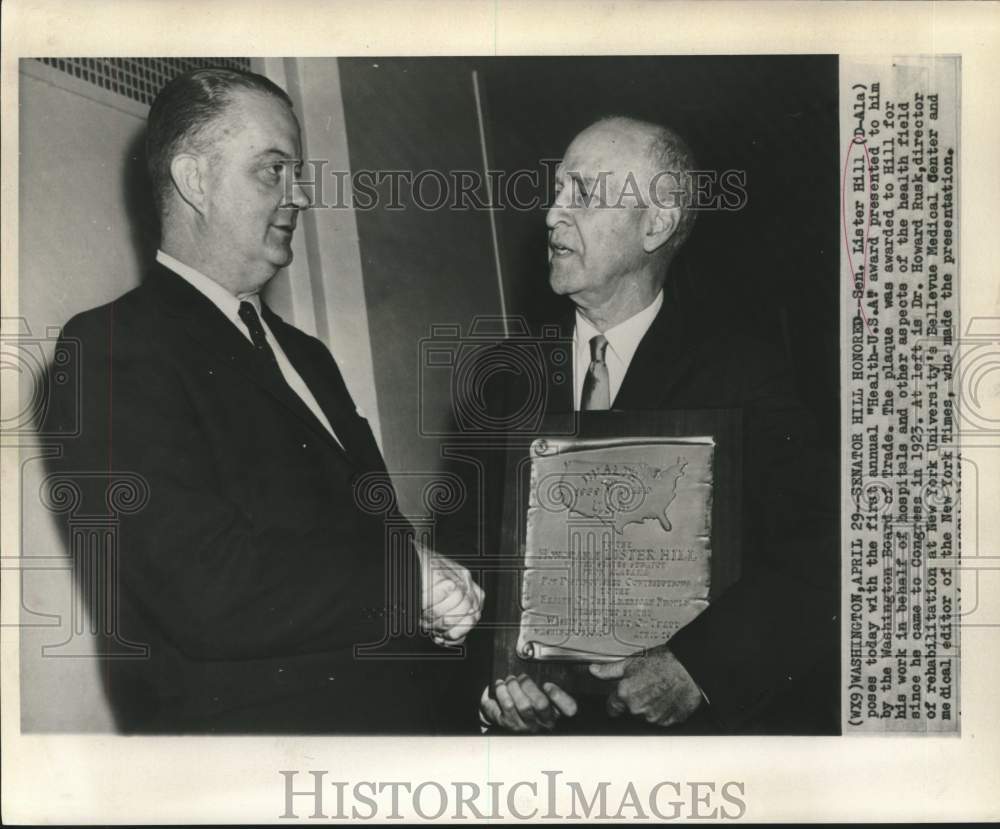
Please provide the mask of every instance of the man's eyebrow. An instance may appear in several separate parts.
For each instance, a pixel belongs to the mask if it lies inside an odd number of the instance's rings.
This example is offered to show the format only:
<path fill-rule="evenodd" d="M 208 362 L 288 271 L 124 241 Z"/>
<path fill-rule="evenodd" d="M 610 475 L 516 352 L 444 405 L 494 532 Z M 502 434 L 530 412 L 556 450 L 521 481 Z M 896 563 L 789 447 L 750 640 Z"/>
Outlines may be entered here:
<path fill-rule="evenodd" d="M 572 169 L 561 164 L 555 168 L 555 176 L 558 178 L 567 177 L 575 181 L 580 181 L 586 183 L 591 183 L 597 179 L 592 176 L 583 174 L 578 170 Z"/>
<path fill-rule="evenodd" d="M 289 154 L 285 151 L 279 148 L 270 148 L 256 154 L 256 158 L 261 159 L 269 157 L 277 156 L 283 159 L 292 160 L 298 160 L 297 157 Z"/>

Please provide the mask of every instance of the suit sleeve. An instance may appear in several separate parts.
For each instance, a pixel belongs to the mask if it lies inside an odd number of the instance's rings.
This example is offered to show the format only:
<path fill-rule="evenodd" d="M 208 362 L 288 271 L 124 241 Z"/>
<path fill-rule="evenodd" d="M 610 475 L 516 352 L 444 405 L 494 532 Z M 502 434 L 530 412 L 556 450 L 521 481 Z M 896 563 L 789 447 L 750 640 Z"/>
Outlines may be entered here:
<path fill-rule="evenodd" d="M 65 430 L 80 413 L 80 437 L 61 440 L 62 456 L 52 467 L 79 487 L 82 511 L 106 512 L 107 482 L 122 472 L 138 476 L 149 499 L 120 518 L 117 537 L 121 585 L 145 616 L 182 652 L 199 659 L 246 659 L 330 650 L 379 641 L 385 628 L 385 570 L 382 535 L 373 522 L 359 519 L 356 511 L 332 503 L 322 522 L 311 526 L 282 526 L 257 520 L 220 490 L 211 447 L 177 372 L 149 343 L 107 314 L 91 314 L 68 323 L 56 349 L 66 349 L 71 340 L 78 343 L 77 371 L 79 395 L 55 392 L 48 408 L 49 431 Z"/>
<path fill-rule="evenodd" d="M 675 635 L 669 646 L 709 698 L 714 717 L 726 728 L 737 729 L 777 695 L 797 683 L 820 663 L 837 660 L 839 576 L 837 470 L 834 457 L 820 447 L 810 418 L 797 401 L 780 359 L 763 354 L 741 367 L 744 389 L 744 489 L 743 504 L 744 538 L 742 578 L 689 625 Z"/>

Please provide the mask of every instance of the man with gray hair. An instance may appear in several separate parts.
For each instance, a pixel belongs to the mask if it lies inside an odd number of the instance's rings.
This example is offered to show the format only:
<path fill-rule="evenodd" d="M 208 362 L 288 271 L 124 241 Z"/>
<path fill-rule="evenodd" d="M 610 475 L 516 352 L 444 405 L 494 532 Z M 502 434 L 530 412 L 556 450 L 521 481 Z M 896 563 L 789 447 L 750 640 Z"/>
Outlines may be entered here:
<path fill-rule="evenodd" d="M 479 699 L 483 725 L 519 732 L 562 730 L 615 733 L 669 728 L 692 732 L 826 732 L 837 728 L 836 678 L 830 683 L 824 673 L 836 664 L 838 563 L 836 504 L 818 503 L 813 493 L 827 491 L 819 480 L 830 471 L 816 452 L 811 422 L 797 400 L 782 356 L 747 338 L 711 328 L 697 329 L 677 302 L 665 298 L 668 269 L 695 222 L 694 160 L 684 141 L 669 128 L 631 118 L 611 116 L 587 127 L 573 140 L 556 172 L 555 200 L 547 213 L 550 288 L 572 302 L 562 330 L 574 332 L 572 399 L 551 387 L 549 411 L 595 410 L 736 409 L 743 414 L 743 566 L 741 579 L 667 642 L 619 662 L 590 665 L 589 674 L 608 683 L 603 699 L 576 697 L 549 681 L 540 688 L 528 675 L 494 677 Z"/>
<path fill-rule="evenodd" d="M 299 182 L 302 151 L 299 125 L 287 94 L 263 76 L 221 68 L 205 68 L 181 74 L 165 86 L 151 107 L 148 122 L 148 162 L 161 224 L 161 246 L 138 287 L 108 305 L 81 313 L 66 324 L 58 349 L 79 343 L 79 378 L 58 388 L 49 408 L 50 430 L 61 434 L 80 404 L 80 435 L 63 440 L 62 457 L 53 462 L 61 477 L 77 483 L 85 510 L 103 510 L 106 477 L 125 472 L 144 482 L 145 501 L 123 518 L 105 554 L 118 556 L 118 634 L 149 649 L 148 659 L 109 660 L 102 671 L 118 727 L 125 732 L 427 732 L 435 726 L 423 655 L 436 646 L 460 644 L 479 617 L 483 594 L 464 568 L 418 546 L 410 532 L 391 549 L 382 516 L 365 512 L 358 482 L 385 478 L 385 466 L 367 421 L 357 409 L 326 345 L 283 321 L 260 297 L 265 285 L 292 260 L 291 242 L 301 212 L 311 205 Z M 58 389 L 84 389 L 81 401 Z"/>

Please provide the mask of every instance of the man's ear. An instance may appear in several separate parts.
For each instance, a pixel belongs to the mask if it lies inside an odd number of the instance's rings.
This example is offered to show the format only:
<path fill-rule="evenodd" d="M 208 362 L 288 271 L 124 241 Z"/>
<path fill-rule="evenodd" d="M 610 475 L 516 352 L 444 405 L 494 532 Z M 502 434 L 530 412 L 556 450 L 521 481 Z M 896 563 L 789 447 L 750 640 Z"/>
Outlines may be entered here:
<path fill-rule="evenodd" d="M 642 232 L 643 245 L 645 252 L 652 253 L 668 241 L 676 230 L 680 219 L 680 207 L 664 207 L 650 206 L 644 216 Z"/>
<path fill-rule="evenodd" d="M 207 206 L 206 169 L 199 157 L 188 153 L 180 153 L 173 158 L 170 165 L 171 178 L 178 193 L 182 199 L 199 213 L 204 214 Z"/>

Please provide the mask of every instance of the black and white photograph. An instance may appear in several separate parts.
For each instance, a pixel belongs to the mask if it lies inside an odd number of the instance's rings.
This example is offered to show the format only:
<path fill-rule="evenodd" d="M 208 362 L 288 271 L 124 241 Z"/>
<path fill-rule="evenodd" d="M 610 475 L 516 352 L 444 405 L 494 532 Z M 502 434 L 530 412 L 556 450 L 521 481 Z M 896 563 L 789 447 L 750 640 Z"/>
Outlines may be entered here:
<path fill-rule="evenodd" d="M 46 659 L 35 680 L 75 698 L 78 729 L 104 723 L 122 733 L 773 733 L 830 734 L 839 732 L 838 380 L 837 59 L 829 57 L 283 59 L 41 59 L 22 66 L 22 312 L 60 331 L 38 399 L 42 504 L 73 568 L 81 615 L 96 657 L 80 679 L 100 684 L 84 710 L 81 684 L 57 681 L 72 663 Z M 582 413 L 548 427 L 567 437 L 600 433 L 638 441 L 717 434 L 701 411 L 731 413 L 734 437 L 717 441 L 699 485 L 738 504 L 706 515 L 679 497 L 689 477 L 664 473 L 692 450 L 664 445 L 661 465 L 642 448 L 578 456 L 553 503 L 555 526 L 524 553 L 552 544 L 547 577 L 504 594 L 519 563 L 502 538 L 524 523 L 516 497 L 502 460 L 526 439 L 551 439 L 544 417 Z M 563 652 L 494 665 L 495 638 L 522 626 Z M 24 726 L 72 728 L 67 701 L 25 693 Z M 675 425 L 614 423 L 617 415 L 664 411 L 687 416 Z M 72 212 L 53 208 L 53 185 L 73 169 Z M 46 646 L 55 654 L 88 646 L 85 634 Z M 551 659 L 563 669 L 558 681 L 534 670 Z M 716 555 L 734 558 L 723 590 Z M 530 599 L 546 605 L 524 622 L 518 615 Z M 340 88 L 341 108 L 330 113 L 331 86 Z M 276 62 L 285 88 L 265 74 Z"/>
<path fill-rule="evenodd" d="M 849 4 L 829 4 L 830 40 L 790 28 L 782 49 L 759 37 L 628 42 L 628 33 L 697 17 L 686 4 L 632 4 L 613 22 L 594 7 L 556 49 L 558 2 L 536 12 L 487 4 L 460 22 L 451 3 L 399 4 L 426 10 L 427 44 L 406 49 L 390 4 L 373 4 L 395 34 L 369 32 L 355 6 L 344 3 L 346 33 L 324 40 L 337 15 L 319 12 L 308 49 L 288 33 L 240 40 L 238 16 L 218 9 L 234 30 L 181 49 L 64 43 L 12 52 L 4 67 L 5 212 L 3 289 L 4 613 L 4 740 L 33 760 L 58 751 L 72 791 L 54 811 L 4 791 L 4 821 L 524 820 L 718 820 L 852 817 L 849 787 L 872 783 L 872 765 L 893 763 L 896 792 L 934 773 L 919 757 L 967 757 L 977 770 L 961 778 L 957 765 L 907 809 L 868 792 L 852 807 L 874 819 L 996 814 L 982 784 L 996 772 L 984 697 L 1000 616 L 995 544 L 999 313 L 980 243 L 961 230 L 961 205 L 985 195 L 997 164 L 983 152 L 997 125 L 967 126 L 970 79 L 984 80 L 959 49 L 931 48 L 919 24 L 880 47 L 873 28 L 886 4 L 851 4 L 870 16 L 864 49 L 848 50 Z M 164 795 L 143 770 L 159 762 L 181 781 L 204 764 L 203 793 L 156 811 Z M 721 33 L 730 7 L 776 19 L 825 4 L 708 4 Z M 116 766 L 151 786 L 135 806 L 115 799 Z M 241 774 L 260 783 L 237 805 L 207 784 Z M 493 49 L 456 33 L 492 19 Z M 588 49 L 604 20 L 618 45 Z M 163 11 L 141 3 L 134 20 L 164 20 Z"/>

